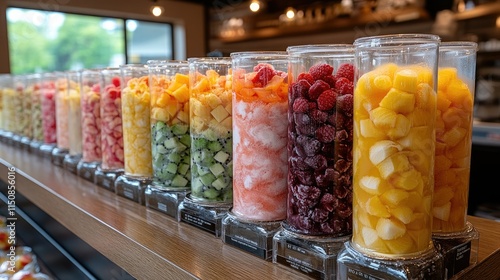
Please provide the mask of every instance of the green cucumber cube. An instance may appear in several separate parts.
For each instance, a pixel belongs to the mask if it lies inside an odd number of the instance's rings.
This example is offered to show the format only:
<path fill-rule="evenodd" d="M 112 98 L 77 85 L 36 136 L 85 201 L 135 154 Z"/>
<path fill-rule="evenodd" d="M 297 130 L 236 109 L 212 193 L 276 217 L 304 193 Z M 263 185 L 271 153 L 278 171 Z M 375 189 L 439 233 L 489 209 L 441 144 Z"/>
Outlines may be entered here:
<path fill-rule="evenodd" d="M 229 158 L 229 154 L 226 153 L 222 151 L 219 151 L 214 157 L 215 160 L 221 163 L 225 163 L 228 158 Z"/>
<path fill-rule="evenodd" d="M 212 187 L 216 188 L 214 189 L 220 190 L 226 188 L 228 184 L 221 178 L 217 178 L 216 180 L 212 182 Z"/>
<path fill-rule="evenodd" d="M 190 166 L 189 164 L 185 164 L 181 163 L 180 165 L 179 163 L 178 169 L 178 173 L 184 175 L 186 175 L 187 171 L 188 171 Z"/>
<path fill-rule="evenodd" d="M 181 156 L 177 153 L 170 153 L 168 156 L 168 160 L 177 164 L 180 163 L 181 159 Z"/>
<path fill-rule="evenodd" d="M 189 147 L 191 146 L 191 139 L 189 134 L 185 134 L 180 137 L 179 142 L 180 142 L 185 145 Z"/>
<path fill-rule="evenodd" d="M 220 141 L 210 141 L 207 146 L 208 149 L 214 152 L 220 151 L 223 147 L 222 146 L 219 142 Z"/>
<path fill-rule="evenodd" d="M 211 173 L 206 173 L 200 177 L 202 183 L 206 186 L 211 186 L 212 182 L 217 178 Z"/>
<path fill-rule="evenodd" d="M 193 166 L 197 166 L 197 172 L 200 177 L 203 176 L 207 174 L 211 174 L 211 171 L 207 168 L 205 166 L 199 165 L 195 165 Z"/>
<path fill-rule="evenodd" d="M 165 148 L 170 149 L 168 150 L 173 149 L 177 147 L 177 142 L 175 138 L 169 138 L 165 140 L 163 144 L 164 144 Z"/>

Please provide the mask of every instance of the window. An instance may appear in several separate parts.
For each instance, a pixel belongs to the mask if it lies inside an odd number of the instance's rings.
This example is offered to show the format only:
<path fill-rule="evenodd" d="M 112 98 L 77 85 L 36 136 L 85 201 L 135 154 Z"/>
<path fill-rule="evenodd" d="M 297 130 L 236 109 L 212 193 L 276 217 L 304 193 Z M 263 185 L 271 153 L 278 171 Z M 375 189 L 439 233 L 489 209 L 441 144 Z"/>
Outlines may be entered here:
<path fill-rule="evenodd" d="M 123 19 L 64 13 L 18 8 L 7 8 L 7 21 L 11 70 L 13 74 L 84 69 L 108 67 L 116 67 L 121 64 L 128 63 L 144 63 L 150 59 L 172 59 L 173 53 L 172 25 L 167 23 L 160 23 Z"/>

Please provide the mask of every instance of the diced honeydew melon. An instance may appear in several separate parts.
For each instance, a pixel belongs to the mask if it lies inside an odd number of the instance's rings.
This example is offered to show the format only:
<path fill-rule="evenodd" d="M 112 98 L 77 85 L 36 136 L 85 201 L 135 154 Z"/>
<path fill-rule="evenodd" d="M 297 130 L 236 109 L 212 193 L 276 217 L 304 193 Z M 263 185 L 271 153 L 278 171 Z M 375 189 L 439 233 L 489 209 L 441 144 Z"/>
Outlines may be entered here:
<path fill-rule="evenodd" d="M 190 136 L 189 134 L 185 134 L 180 137 L 179 142 L 183 144 L 187 147 L 190 147 L 191 145 L 191 141 Z"/>
<path fill-rule="evenodd" d="M 160 145 L 154 145 L 153 147 L 156 151 L 155 155 L 157 153 L 162 154 L 166 154 L 168 151 L 167 150 L 164 146 Z"/>
<path fill-rule="evenodd" d="M 210 188 L 206 190 L 203 193 L 204 197 L 208 198 L 209 199 L 213 199 L 218 197 L 219 196 L 219 192 L 214 188 Z"/>
<path fill-rule="evenodd" d="M 225 163 L 229 157 L 229 154 L 226 153 L 222 151 L 219 151 L 214 157 L 215 160 L 221 163 Z"/>
<path fill-rule="evenodd" d="M 181 156 L 177 153 L 170 153 L 167 158 L 170 161 L 177 164 L 181 161 Z"/>
<path fill-rule="evenodd" d="M 168 163 L 165 168 L 166 171 L 173 174 L 177 173 L 177 165 L 174 163 Z"/>
<path fill-rule="evenodd" d="M 177 147 L 177 140 L 174 138 L 169 138 L 165 140 L 164 143 L 163 142 L 165 148 L 169 149 L 173 149 Z"/>
<path fill-rule="evenodd" d="M 211 171 L 207 167 L 195 164 L 194 166 L 196 166 L 197 172 L 195 172 L 199 175 L 197 176 L 203 176 L 210 173 L 211 175 Z"/>
<path fill-rule="evenodd" d="M 226 188 L 228 184 L 221 178 L 217 178 L 216 180 L 212 182 L 212 187 L 216 188 L 214 189 L 220 190 Z"/>
<path fill-rule="evenodd" d="M 224 168 L 220 163 L 218 163 L 211 165 L 210 168 L 209 168 L 213 175 L 217 176 L 224 172 L 225 169 Z"/>

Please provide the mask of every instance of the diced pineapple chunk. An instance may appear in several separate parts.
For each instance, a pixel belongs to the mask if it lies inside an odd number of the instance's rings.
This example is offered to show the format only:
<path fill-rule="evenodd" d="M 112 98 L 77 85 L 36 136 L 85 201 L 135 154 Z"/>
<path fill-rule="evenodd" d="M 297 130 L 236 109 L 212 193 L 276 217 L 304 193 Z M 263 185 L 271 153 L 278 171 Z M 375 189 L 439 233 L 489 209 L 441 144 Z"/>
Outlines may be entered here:
<path fill-rule="evenodd" d="M 395 176 L 392 180 L 392 184 L 397 188 L 398 188 L 409 191 L 415 190 L 419 190 L 420 192 L 423 187 L 423 180 L 421 174 L 415 169 L 411 169 L 407 171 L 405 171 Z"/>
<path fill-rule="evenodd" d="M 451 167 L 452 163 L 452 161 L 442 154 L 437 154 L 437 150 L 436 152 L 435 161 L 434 165 L 434 169 L 435 173 L 439 173 L 439 172 L 447 170 Z"/>
<path fill-rule="evenodd" d="M 448 145 L 452 147 L 456 146 L 459 142 L 461 142 L 465 135 L 467 134 L 467 130 L 461 127 L 454 127 L 449 130 L 445 132 L 441 139 L 444 142 Z"/>
<path fill-rule="evenodd" d="M 398 238 L 392 240 L 388 240 L 387 239 L 386 244 L 388 248 L 392 254 L 405 254 L 410 253 L 415 251 L 414 249 L 415 245 L 412 239 L 408 234 L 404 234 L 404 235 Z"/>
<path fill-rule="evenodd" d="M 404 224 L 407 224 L 411 222 L 413 217 L 413 210 L 410 208 L 406 206 L 399 206 L 401 207 L 397 207 L 390 210 L 392 216 L 396 218 Z"/>
<path fill-rule="evenodd" d="M 222 105 L 222 100 L 220 99 L 218 95 L 214 94 L 208 94 L 204 97 L 204 101 L 210 106 L 210 108 L 214 109 L 220 105 L 221 103 Z"/>
<path fill-rule="evenodd" d="M 372 146 L 370 148 L 369 153 L 369 157 L 371 162 L 376 165 L 380 163 L 392 155 L 402 150 L 401 146 L 395 142 L 390 140 L 382 140 L 377 142 Z"/>
<path fill-rule="evenodd" d="M 446 93 L 442 91 L 438 91 L 437 96 L 437 110 L 441 111 L 442 112 L 446 111 L 450 106 L 451 105 L 451 101 L 446 97 Z"/>
<path fill-rule="evenodd" d="M 380 198 L 382 202 L 388 205 L 395 207 L 401 206 L 405 200 L 409 198 L 409 194 L 407 191 L 399 189 L 391 189 L 387 191 Z"/>
<path fill-rule="evenodd" d="M 434 217 L 443 221 L 448 221 L 450 216 L 451 204 L 451 202 L 449 202 L 445 204 L 437 207 L 435 205 L 432 209 L 432 212 Z"/>
<path fill-rule="evenodd" d="M 378 196 L 374 196 L 370 198 L 369 198 L 367 202 L 366 203 L 366 209 L 368 213 L 368 214 L 379 217 L 383 217 L 387 218 L 391 216 L 387 208 L 381 201 Z"/>
<path fill-rule="evenodd" d="M 387 158 L 377 165 L 377 167 L 383 179 L 387 179 L 392 175 L 396 173 L 405 171 L 409 169 L 410 169 L 410 163 L 407 156 L 400 152 L 395 154 L 394 154 Z"/>
<path fill-rule="evenodd" d="M 457 106 L 461 105 L 465 99 L 467 97 L 471 96 L 471 93 L 467 84 L 461 80 L 459 79 L 454 79 L 456 80 L 452 80 L 448 86 L 446 93 L 447 93 L 447 97 L 451 102 Z"/>
<path fill-rule="evenodd" d="M 434 131 L 432 126 L 418 126 L 414 127 L 411 127 L 407 135 L 397 140 L 397 141 L 402 147 L 406 149 L 410 149 L 431 150 L 434 142 Z"/>
<path fill-rule="evenodd" d="M 385 136 L 385 134 L 377 128 L 375 126 L 371 120 L 369 119 L 362 119 L 364 120 L 360 120 L 360 130 L 361 136 L 368 138 L 381 138 Z"/>
<path fill-rule="evenodd" d="M 411 93 L 415 93 L 417 90 L 418 81 L 418 77 L 417 72 L 414 71 L 410 69 L 405 69 L 399 71 L 395 73 L 394 79 L 394 83 L 393 87 L 402 91 L 405 91 Z"/>
<path fill-rule="evenodd" d="M 375 88 L 383 92 L 388 92 L 392 86 L 392 81 L 389 75 L 377 75 L 373 80 L 373 84 Z"/>
<path fill-rule="evenodd" d="M 398 113 L 405 114 L 409 113 L 413 111 L 415 106 L 415 95 L 411 93 L 406 92 L 393 88 L 392 88 L 382 100 L 380 103 L 380 106 L 389 109 Z"/>
<path fill-rule="evenodd" d="M 189 89 L 187 85 L 185 84 L 182 85 L 174 91 L 172 92 L 172 96 L 174 96 L 178 101 L 182 103 L 188 101 L 190 96 L 189 93 Z"/>
<path fill-rule="evenodd" d="M 396 219 L 380 218 L 377 224 L 376 229 L 378 235 L 381 239 L 386 240 L 393 240 L 397 238 L 402 237 L 406 232 L 406 228 L 404 224 L 397 220 Z"/>
<path fill-rule="evenodd" d="M 396 117 L 395 127 L 390 129 L 387 133 L 388 136 L 392 139 L 397 139 L 403 137 L 407 135 L 411 127 L 411 123 L 410 120 L 403 115 L 399 113 Z"/>
<path fill-rule="evenodd" d="M 434 207 L 439 206 L 441 206 L 449 202 L 450 202 L 454 195 L 454 190 L 450 187 L 441 187 L 437 189 L 436 189 L 434 193 L 433 202 Z"/>
<path fill-rule="evenodd" d="M 359 183 L 361 188 L 362 188 L 367 192 L 374 195 L 379 195 L 383 193 L 383 190 L 381 186 L 381 182 L 380 178 L 372 176 L 365 176 L 361 178 Z"/>
<path fill-rule="evenodd" d="M 220 105 L 211 111 L 211 115 L 219 122 L 223 121 L 229 114 L 222 105 Z"/>
<path fill-rule="evenodd" d="M 380 128 L 384 128 L 387 129 L 392 128 L 395 126 L 397 113 L 393 111 L 386 108 L 380 107 L 378 107 L 370 111 L 370 118 L 376 127 Z"/>
<path fill-rule="evenodd" d="M 447 67 L 445 68 L 440 68 L 438 71 L 438 90 L 442 90 L 446 89 L 451 81 L 456 79 L 457 77 L 457 68 Z"/>
<path fill-rule="evenodd" d="M 417 88 L 417 92 L 415 96 L 415 106 L 416 108 L 427 109 L 427 111 L 430 107 L 435 105 L 436 99 L 435 93 L 433 89 L 429 84 L 425 83 L 420 83 Z"/>
<path fill-rule="evenodd" d="M 374 250 L 378 252 L 383 252 L 387 251 L 387 249 L 384 240 L 380 239 L 378 235 L 377 231 L 371 228 L 365 227 L 363 227 L 361 233 L 364 242 L 367 248 Z"/>

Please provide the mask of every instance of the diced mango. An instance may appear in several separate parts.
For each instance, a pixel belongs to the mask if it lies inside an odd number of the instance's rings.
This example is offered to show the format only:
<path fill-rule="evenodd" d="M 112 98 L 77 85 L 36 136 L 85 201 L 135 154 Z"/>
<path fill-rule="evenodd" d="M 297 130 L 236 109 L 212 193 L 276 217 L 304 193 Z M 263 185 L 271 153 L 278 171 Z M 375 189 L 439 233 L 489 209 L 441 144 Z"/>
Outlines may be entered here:
<path fill-rule="evenodd" d="M 380 106 L 402 114 L 407 114 L 413 111 L 415 106 L 415 95 L 411 93 L 404 92 L 398 89 L 392 88 L 382 100 L 380 103 Z"/>

